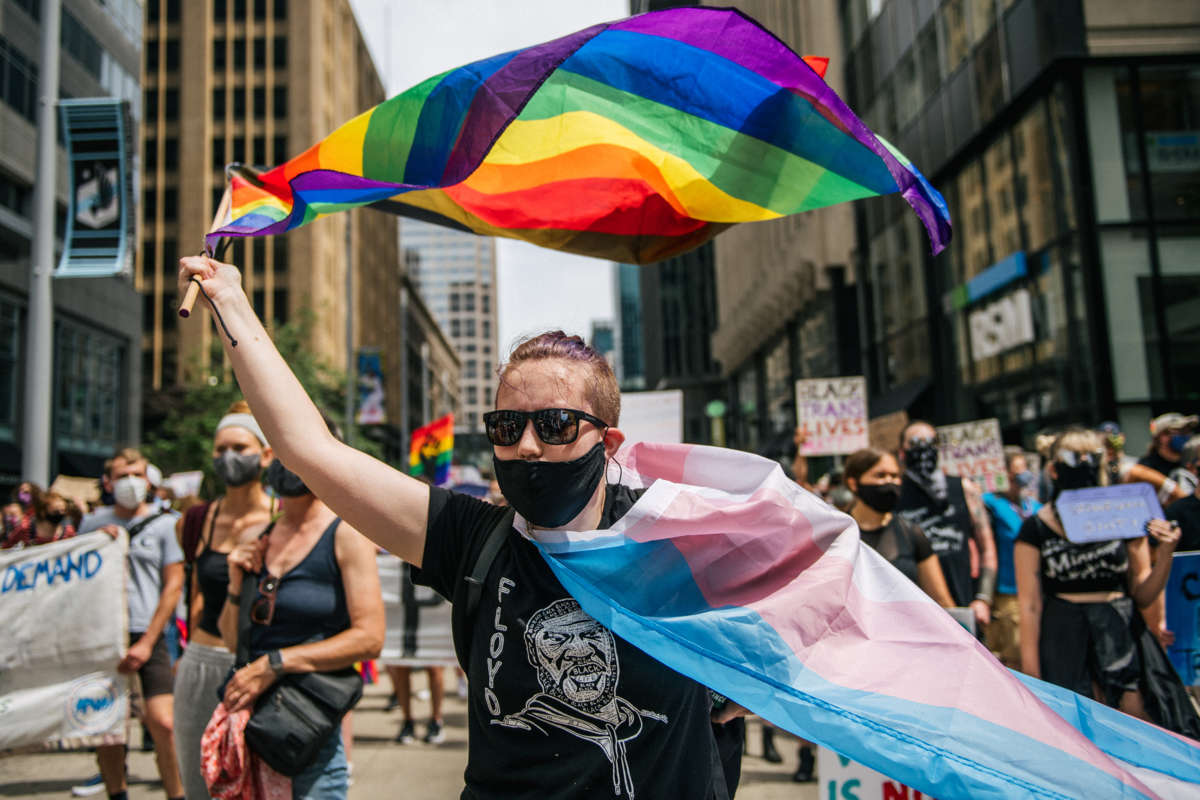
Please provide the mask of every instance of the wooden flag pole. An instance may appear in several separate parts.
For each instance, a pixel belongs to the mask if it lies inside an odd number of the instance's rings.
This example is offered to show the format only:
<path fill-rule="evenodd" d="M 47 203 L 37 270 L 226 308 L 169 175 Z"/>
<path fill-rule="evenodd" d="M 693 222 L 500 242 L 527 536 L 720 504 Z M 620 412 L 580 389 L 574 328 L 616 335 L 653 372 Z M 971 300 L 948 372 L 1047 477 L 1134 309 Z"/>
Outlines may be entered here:
<path fill-rule="evenodd" d="M 178 310 L 179 316 L 185 318 L 189 317 L 197 297 L 200 287 L 199 281 L 194 278 L 189 283 L 182 302 Z M 231 187 L 227 185 L 217 209 L 210 227 L 210 231 L 217 228 L 224 219 L 229 209 L 231 201 Z M 209 254 L 206 245 L 204 254 Z"/>

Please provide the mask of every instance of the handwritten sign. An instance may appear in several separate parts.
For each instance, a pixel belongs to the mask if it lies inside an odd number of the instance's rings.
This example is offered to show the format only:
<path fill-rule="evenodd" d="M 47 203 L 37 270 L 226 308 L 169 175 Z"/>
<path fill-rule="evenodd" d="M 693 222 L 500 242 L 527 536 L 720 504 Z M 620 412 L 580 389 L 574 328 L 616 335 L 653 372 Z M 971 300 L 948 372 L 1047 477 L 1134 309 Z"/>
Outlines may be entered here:
<path fill-rule="evenodd" d="M 0 552 L 0 678 L 0 753 L 41 749 L 70 749 L 124 743 L 129 682 L 115 669 L 128 644 L 126 600 L 126 536 L 114 539 L 104 533 L 94 533 L 53 543 Z"/>
<path fill-rule="evenodd" d="M 861 376 L 831 378 L 803 379 L 796 381 L 796 395 L 797 423 L 806 437 L 799 451 L 804 455 L 848 454 L 868 446 L 867 403 L 865 378 Z"/>
<path fill-rule="evenodd" d="M 982 420 L 943 426 L 936 428 L 941 467 L 947 474 L 972 479 L 986 492 L 1005 491 L 1008 487 L 1003 448 L 998 419 L 992 418 Z"/>
<path fill-rule="evenodd" d="M 1173 558 L 1171 570 L 1165 592 L 1166 616 L 1166 625 L 1175 635 L 1174 643 L 1166 649 L 1171 662 L 1185 685 L 1200 686 L 1200 553 L 1176 553 Z"/>
<path fill-rule="evenodd" d="M 1163 512 L 1153 487 L 1145 483 L 1132 483 L 1112 486 L 1063 491 L 1055 503 L 1068 540 L 1077 543 L 1136 538 L 1145 535 L 1145 524 L 1149 519 L 1162 518 Z"/>
<path fill-rule="evenodd" d="M 817 771 L 820 787 L 818 795 L 823 800 L 934 800 L 920 792 L 823 747 L 819 747 L 817 757 Z"/>

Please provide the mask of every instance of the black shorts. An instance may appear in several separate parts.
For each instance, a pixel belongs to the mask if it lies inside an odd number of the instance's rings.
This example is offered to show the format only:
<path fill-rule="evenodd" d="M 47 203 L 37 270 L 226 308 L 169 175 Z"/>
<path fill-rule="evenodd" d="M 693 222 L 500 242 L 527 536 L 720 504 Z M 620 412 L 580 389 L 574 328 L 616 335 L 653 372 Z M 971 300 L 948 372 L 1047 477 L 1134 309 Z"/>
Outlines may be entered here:
<path fill-rule="evenodd" d="M 169 654 L 164 637 L 160 634 L 153 647 L 149 658 L 138 671 L 140 679 L 142 697 L 148 698 L 164 694 L 173 694 L 174 677 Z M 130 646 L 143 636 L 139 633 L 130 633 Z"/>
<path fill-rule="evenodd" d="M 1093 683 L 1100 688 L 1100 700 L 1116 708 L 1123 693 L 1138 690 L 1142 670 L 1140 656 L 1132 633 L 1133 615 L 1137 612 L 1131 598 L 1125 597 L 1110 602 L 1090 603 L 1073 603 L 1050 596 L 1044 600 L 1039 641 L 1039 652 L 1042 679 L 1071 690 L 1088 698 L 1094 697 Z"/>

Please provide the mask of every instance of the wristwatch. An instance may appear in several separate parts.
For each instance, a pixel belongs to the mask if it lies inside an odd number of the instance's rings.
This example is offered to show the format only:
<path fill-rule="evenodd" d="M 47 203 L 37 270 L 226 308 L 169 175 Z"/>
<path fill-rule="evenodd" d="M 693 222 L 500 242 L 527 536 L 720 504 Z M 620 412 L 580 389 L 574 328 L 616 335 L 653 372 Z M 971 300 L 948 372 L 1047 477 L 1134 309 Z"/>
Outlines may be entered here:
<path fill-rule="evenodd" d="M 282 656 L 280 650 L 271 650 L 267 655 L 269 665 L 276 677 L 284 675 L 284 668 Z"/>

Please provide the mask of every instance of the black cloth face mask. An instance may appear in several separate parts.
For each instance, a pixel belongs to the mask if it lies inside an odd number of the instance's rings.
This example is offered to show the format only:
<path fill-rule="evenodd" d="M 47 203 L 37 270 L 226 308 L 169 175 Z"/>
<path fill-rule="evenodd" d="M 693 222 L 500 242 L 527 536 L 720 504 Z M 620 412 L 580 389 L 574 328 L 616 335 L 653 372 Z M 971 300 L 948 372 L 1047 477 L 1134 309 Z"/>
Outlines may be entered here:
<path fill-rule="evenodd" d="M 864 484 L 859 483 L 857 496 L 864 504 L 878 512 L 885 514 L 894 510 L 898 504 L 901 494 L 901 487 L 898 483 Z"/>
<path fill-rule="evenodd" d="M 261 470 L 261 456 L 257 453 L 240 454 L 232 450 L 227 450 L 213 460 L 213 467 L 216 474 L 226 486 L 235 487 L 244 485 L 259 477 Z"/>
<path fill-rule="evenodd" d="M 921 441 L 913 443 L 905 451 L 905 467 L 915 474 L 929 481 L 938 470 L 939 458 L 939 451 L 933 443 Z"/>
<path fill-rule="evenodd" d="M 279 497 L 299 497 L 310 493 L 310 491 L 299 476 L 284 467 L 279 459 L 274 459 L 266 470 L 265 482 Z"/>
<path fill-rule="evenodd" d="M 521 459 L 493 459 L 496 478 L 502 493 L 510 505 L 529 522 L 540 528 L 554 528 L 564 525 L 580 513 L 586 506 L 604 475 L 605 453 L 603 442 L 598 442 L 590 451 L 580 458 L 569 461 L 532 461 Z"/>

